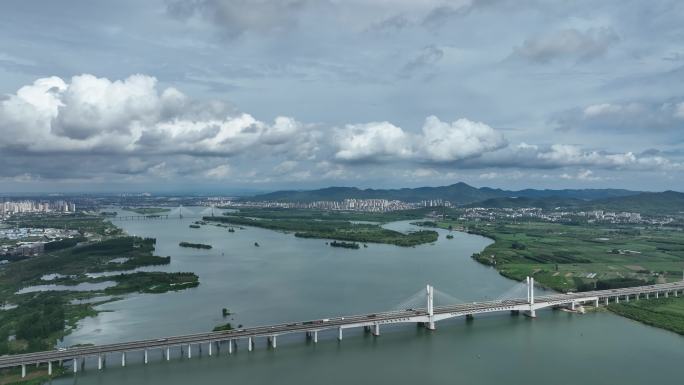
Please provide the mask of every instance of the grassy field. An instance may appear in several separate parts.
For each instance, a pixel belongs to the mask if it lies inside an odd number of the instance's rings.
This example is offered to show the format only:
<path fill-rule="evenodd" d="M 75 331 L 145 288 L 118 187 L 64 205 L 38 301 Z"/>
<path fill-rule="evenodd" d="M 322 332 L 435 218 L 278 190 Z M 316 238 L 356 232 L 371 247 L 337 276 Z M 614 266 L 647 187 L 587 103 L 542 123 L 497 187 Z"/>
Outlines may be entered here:
<path fill-rule="evenodd" d="M 628 303 L 612 304 L 608 306 L 609 310 L 620 315 L 646 324 L 675 332 L 684 336 L 684 298 L 680 297 L 674 298 L 669 298 L 653 299 L 646 301 L 632 301 Z"/>
<path fill-rule="evenodd" d="M 297 210 L 290 214 L 278 211 L 276 216 L 273 210 L 266 210 L 262 213 L 258 210 L 247 210 L 249 211 L 218 217 L 204 217 L 203 220 L 209 222 L 259 227 L 278 231 L 293 232 L 297 237 L 310 238 L 332 239 L 346 241 L 368 243 L 384 243 L 408 247 L 436 241 L 438 237 L 438 233 L 434 231 L 419 231 L 406 234 L 386 229 L 375 223 L 356 223 L 346 219 L 341 219 L 337 214 L 342 215 L 344 213 L 317 211 L 318 216 L 314 216 L 313 211 Z M 347 213 L 343 215 L 353 215 L 356 221 L 369 221 L 380 218 L 380 214 L 369 214 L 365 216 L 361 213 Z M 388 218 L 403 218 L 410 215 L 391 213 Z M 416 213 L 410 214 L 415 219 Z"/>
<path fill-rule="evenodd" d="M 611 226 L 607 225 L 588 225 L 576 226 L 541 222 L 519 223 L 500 223 L 494 224 L 479 222 L 440 221 L 434 224 L 440 227 L 461 229 L 492 238 L 495 242 L 473 257 L 480 262 L 494 266 L 505 276 L 520 280 L 529 275 L 545 286 L 561 291 L 589 290 L 614 285 L 623 285 L 681 280 L 684 267 L 684 232 L 677 230 Z"/>

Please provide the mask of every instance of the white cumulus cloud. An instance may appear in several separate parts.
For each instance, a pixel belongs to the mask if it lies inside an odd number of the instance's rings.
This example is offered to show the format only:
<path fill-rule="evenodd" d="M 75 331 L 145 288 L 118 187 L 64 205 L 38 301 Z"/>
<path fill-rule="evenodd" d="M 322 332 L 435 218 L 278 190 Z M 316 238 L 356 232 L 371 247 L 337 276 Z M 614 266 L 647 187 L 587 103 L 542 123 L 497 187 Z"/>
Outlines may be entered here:
<path fill-rule="evenodd" d="M 337 132 L 334 144 L 337 148 L 336 159 L 344 161 L 376 161 L 409 160 L 440 163 L 447 163 L 478 156 L 505 147 L 507 143 L 503 135 L 484 123 L 474 122 L 467 119 L 459 119 L 451 123 L 442 121 L 434 116 L 429 116 L 426 120 L 420 133 L 415 134 L 407 132 L 403 129 L 388 122 L 371 123 L 354 125 L 349 125 Z"/>

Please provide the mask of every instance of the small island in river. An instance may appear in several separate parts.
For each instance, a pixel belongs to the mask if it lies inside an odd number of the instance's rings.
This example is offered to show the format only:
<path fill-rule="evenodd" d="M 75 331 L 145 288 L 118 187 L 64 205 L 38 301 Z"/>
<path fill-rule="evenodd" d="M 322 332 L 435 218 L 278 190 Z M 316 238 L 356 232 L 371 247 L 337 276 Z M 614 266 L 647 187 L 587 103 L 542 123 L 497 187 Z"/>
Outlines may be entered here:
<path fill-rule="evenodd" d="M 204 249 L 212 249 L 212 246 L 210 245 L 198 243 L 182 242 L 180 242 L 179 245 L 181 247 L 189 248 Z"/>
<path fill-rule="evenodd" d="M 345 248 L 352 249 L 359 249 L 360 245 L 356 242 L 332 241 L 331 243 L 330 241 L 330 246 L 335 247 Z"/>

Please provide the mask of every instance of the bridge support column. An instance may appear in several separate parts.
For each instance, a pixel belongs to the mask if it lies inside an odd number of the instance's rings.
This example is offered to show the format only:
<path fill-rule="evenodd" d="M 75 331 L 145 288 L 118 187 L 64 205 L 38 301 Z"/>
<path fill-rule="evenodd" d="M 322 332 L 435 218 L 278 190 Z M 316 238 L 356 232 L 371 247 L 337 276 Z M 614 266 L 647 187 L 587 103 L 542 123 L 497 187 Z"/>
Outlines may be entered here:
<path fill-rule="evenodd" d="M 192 358 L 192 348 L 191 344 L 188 344 L 187 354 L 187 358 Z"/>
<path fill-rule="evenodd" d="M 208 355 L 211 356 L 212 356 L 212 347 L 213 343 L 211 340 L 208 344 Z"/>
<path fill-rule="evenodd" d="M 98 355 L 98 370 L 102 370 L 103 366 L 103 362 L 102 355 Z"/>
<path fill-rule="evenodd" d="M 656 292 L 655 294 L 655 298 L 658 299 L 659 297 L 659 292 Z"/>
<path fill-rule="evenodd" d="M 317 330 L 313 332 L 313 342 L 316 343 L 318 342 L 318 332 Z"/>
<path fill-rule="evenodd" d="M 21 368 L 21 378 L 25 378 L 26 376 L 26 365 L 23 365 L 22 363 Z"/>
<path fill-rule="evenodd" d="M 576 304 L 573 300 L 573 302 L 571 302 L 571 310 L 573 310 L 573 312 L 576 308 Z"/>
<path fill-rule="evenodd" d="M 233 343 L 234 343 L 232 339 L 229 339 L 228 344 L 229 342 L 228 349 L 228 353 L 229 355 L 232 354 L 233 350 Z"/>
<path fill-rule="evenodd" d="M 50 360 L 48 363 L 48 375 L 51 376 L 52 374 L 52 363 Z"/>
<path fill-rule="evenodd" d="M 676 297 L 678 296 L 678 290 L 675 290 L 673 293 L 675 298 Z"/>
<path fill-rule="evenodd" d="M 126 365 L 126 353 L 124 352 L 122 352 L 121 359 L 121 363 L 122 367 L 125 367 Z"/>
<path fill-rule="evenodd" d="M 649 293 L 645 293 L 645 296 L 648 301 L 650 294 Z"/>
<path fill-rule="evenodd" d="M 435 330 L 434 313 L 434 287 L 428 284 L 426 288 L 427 292 L 427 305 L 428 321 L 426 324 L 426 328 L 429 330 Z"/>
<path fill-rule="evenodd" d="M 380 335 L 380 328 L 379 324 L 375 324 L 373 327 L 373 335 L 376 336 L 376 337 Z"/>
<path fill-rule="evenodd" d="M 78 358 L 74 357 L 72 361 L 73 363 L 73 373 L 77 373 L 78 371 Z"/>
<path fill-rule="evenodd" d="M 144 364 L 148 364 L 148 352 L 146 348 L 144 351 Z"/>
<path fill-rule="evenodd" d="M 625 302 L 629 302 L 629 297 L 631 296 L 627 295 L 625 297 Z"/>
<path fill-rule="evenodd" d="M 597 308 L 599 307 L 599 300 L 600 299 L 596 298 L 594 306 Z"/>
<path fill-rule="evenodd" d="M 664 295 L 666 299 L 667 298 L 669 297 L 669 292 L 667 291 L 663 294 L 666 294 Z"/>
<path fill-rule="evenodd" d="M 607 297 L 605 297 L 604 302 L 606 306 L 609 304 L 609 298 Z"/>
<path fill-rule="evenodd" d="M 342 341 L 343 335 L 343 330 L 340 326 L 338 329 L 338 341 Z"/>
<path fill-rule="evenodd" d="M 253 348 L 253 339 L 254 338 L 250 337 L 248 339 L 248 351 L 250 351 L 251 352 Z"/>
<path fill-rule="evenodd" d="M 273 335 L 275 336 L 272 336 L 271 342 L 271 346 L 274 350 L 277 346 L 277 336 Z"/>
<path fill-rule="evenodd" d="M 619 296 L 616 296 L 615 299 L 615 303 L 619 303 Z"/>

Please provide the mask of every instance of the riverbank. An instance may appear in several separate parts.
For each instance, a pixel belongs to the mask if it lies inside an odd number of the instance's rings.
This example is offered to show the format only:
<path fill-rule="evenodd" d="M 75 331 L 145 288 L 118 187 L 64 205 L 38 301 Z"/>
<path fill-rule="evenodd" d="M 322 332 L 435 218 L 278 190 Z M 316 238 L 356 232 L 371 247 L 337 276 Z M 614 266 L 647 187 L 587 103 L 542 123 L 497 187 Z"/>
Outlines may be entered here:
<path fill-rule="evenodd" d="M 130 272 L 136 268 L 170 264 L 170 257 L 161 257 L 153 255 L 156 239 L 125 236 L 77 244 L 51 252 L 7 264 L 2 267 L 0 278 L 0 303 L 13 305 L 0 312 L 0 354 L 17 354 L 51 349 L 57 341 L 69 334 L 81 319 L 97 315 L 96 306 L 118 299 L 120 295 L 135 293 L 161 293 L 199 286 L 199 277 L 193 273 L 150 272 Z M 106 300 L 97 301 L 98 297 L 108 297 Z"/>
<path fill-rule="evenodd" d="M 632 226 L 584 225 L 571 225 L 543 222 L 527 222 L 489 223 L 449 220 L 419 223 L 424 226 L 458 230 L 487 237 L 495 241 L 481 252 L 473 254 L 473 258 L 482 264 L 494 267 L 505 277 L 521 281 L 527 276 L 533 276 L 539 284 L 560 292 L 606 289 L 675 281 L 681 279 L 684 266 L 684 249 L 677 245 L 684 243 L 684 233 L 675 230 L 639 228 Z"/>
<path fill-rule="evenodd" d="M 674 332 L 684 336 L 684 297 L 669 298 L 651 299 L 647 301 L 632 301 L 628 303 L 610 304 L 607 308 L 614 313 L 622 316 L 645 324 Z"/>

